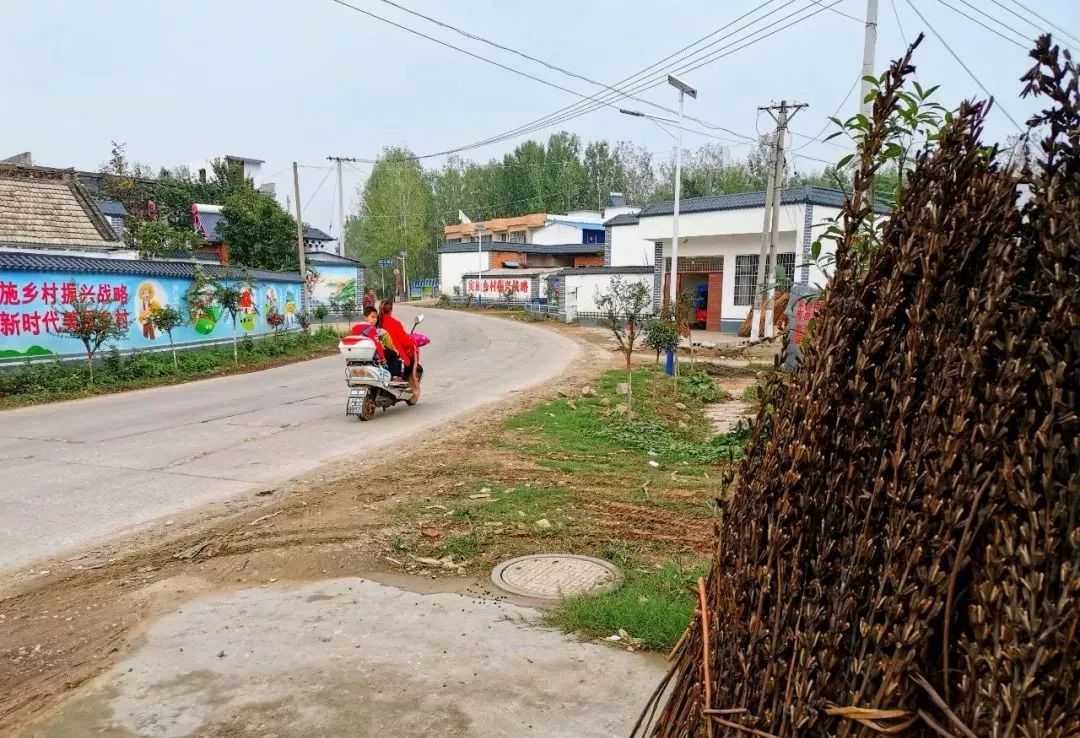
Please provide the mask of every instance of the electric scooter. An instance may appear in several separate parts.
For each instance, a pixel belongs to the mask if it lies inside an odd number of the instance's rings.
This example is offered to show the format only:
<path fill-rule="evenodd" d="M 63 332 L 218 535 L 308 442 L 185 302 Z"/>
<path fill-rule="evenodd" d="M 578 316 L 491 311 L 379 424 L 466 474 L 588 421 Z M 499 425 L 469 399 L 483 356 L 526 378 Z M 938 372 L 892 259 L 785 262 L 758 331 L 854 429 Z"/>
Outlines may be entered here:
<path fill-rule="evenodd" d="M 379 407 L 384 410 L 401 402 L 413 407 L 417 401 L 407 381 L 394 381 L 389 371 L 378 363 L 374 340 L 361 336 L 346 336 L 341 339 L 338 347 L 346 362 L 345 373 L 349 393 L 346 405 L 346 416 L 355 416 L 361 421 L 369 421 Z M 418 381 L 422 379 L 423 369 L 420 364 L 419 347 L 427 343 L 426 337 L 422 344 L 418 339 L 415 370 Z M 425 319 L 421 313 L 416 319 L 410 332 L 416 338 L 423 338 L 414 330 Z"/>

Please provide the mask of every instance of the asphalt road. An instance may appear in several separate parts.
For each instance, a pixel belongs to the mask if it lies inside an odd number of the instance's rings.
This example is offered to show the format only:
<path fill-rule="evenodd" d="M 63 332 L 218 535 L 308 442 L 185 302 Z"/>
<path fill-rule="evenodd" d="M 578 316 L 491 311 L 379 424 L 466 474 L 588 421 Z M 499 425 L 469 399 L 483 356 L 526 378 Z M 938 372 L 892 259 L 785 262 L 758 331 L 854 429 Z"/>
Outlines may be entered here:
<path fill-rule="evenodd" d="M 344 416 L 345 392 L 342 360 L 336 356 L 253 373 L 69 402 L 0 412 L 0 570 L 27 565 L 38 558 L 63 553 L 170 515 L 290 479 L 329 461 L 356 454 L 358 461 L 377 449 L 396 443 L 459 414 L 560 373 L 578 353 L 575 342 L 530 325 L 448 311 L 428 310 L 422 330 L 433 339 L 421 356 L 426 370 L 421 403 L 411 408 L 401 404 L 365 423 Z M 402 322 L 408 324 L 416 309 L 398 308 Z"/>

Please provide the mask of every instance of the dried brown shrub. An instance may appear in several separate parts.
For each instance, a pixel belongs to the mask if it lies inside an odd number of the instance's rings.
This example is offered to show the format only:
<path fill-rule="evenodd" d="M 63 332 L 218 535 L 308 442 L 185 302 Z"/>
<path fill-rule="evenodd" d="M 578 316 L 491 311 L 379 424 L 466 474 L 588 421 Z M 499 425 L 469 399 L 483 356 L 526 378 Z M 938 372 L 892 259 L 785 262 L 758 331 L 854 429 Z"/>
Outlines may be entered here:
<path fill-rule="evenodd" d="M 866 260 L 867 191 L 897 91 L 911 71 L 910 52 L 886 74 L 861 155 L 823 315 L 793 379 L 772 382 L 723 520 L 704 596 L 707 617 L 693 621 L 635 735 L 675 737 L 712 735 L 813 736 L 831 735 L 1064 736 L 1080 734 L 1080 421 L 1078 410 L 1080 335 L 1080 98 L 1074 64 L 1045 38 L 1038 41 L 1024 92 L 1048 100 L 1047 109 L 1029 122 L 1045 135 L 1034 170 L 1011 168 L 979 141 L 989 103 L 965 103 L 947 124 L 939 139 L 918 157 L 904 194 Z M 1030 200 L 1020 204 L 1017 183 L 1030 186 Z M 648 719 L 665 699 L 655 723 Z"/>

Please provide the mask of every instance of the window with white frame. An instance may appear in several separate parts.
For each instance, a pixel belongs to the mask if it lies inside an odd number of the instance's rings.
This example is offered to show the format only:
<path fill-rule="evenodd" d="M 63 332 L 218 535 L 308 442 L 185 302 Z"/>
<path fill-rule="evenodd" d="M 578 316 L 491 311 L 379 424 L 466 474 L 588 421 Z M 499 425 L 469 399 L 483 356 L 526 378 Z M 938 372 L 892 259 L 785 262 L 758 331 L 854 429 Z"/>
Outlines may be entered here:
<path fill-rule="evenodd" d="M 525 239 L 526 231 L 512 231 L 508 233 L 507 241 L 513 243 L 525 243 Z"/>

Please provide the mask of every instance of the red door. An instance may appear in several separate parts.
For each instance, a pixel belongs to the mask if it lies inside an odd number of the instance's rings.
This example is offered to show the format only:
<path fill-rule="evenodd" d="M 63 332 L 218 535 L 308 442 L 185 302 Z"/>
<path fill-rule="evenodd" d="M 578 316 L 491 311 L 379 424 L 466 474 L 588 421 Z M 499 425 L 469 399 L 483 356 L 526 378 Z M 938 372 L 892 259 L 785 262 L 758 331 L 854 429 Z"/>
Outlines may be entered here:
<path fill-rule="evenodd" d="M 708 293 L 706 311 L 706 331 L 719 332 L 721 329 L 721 313 L 723 272 L 710 272 L 708 275 Z"/>

